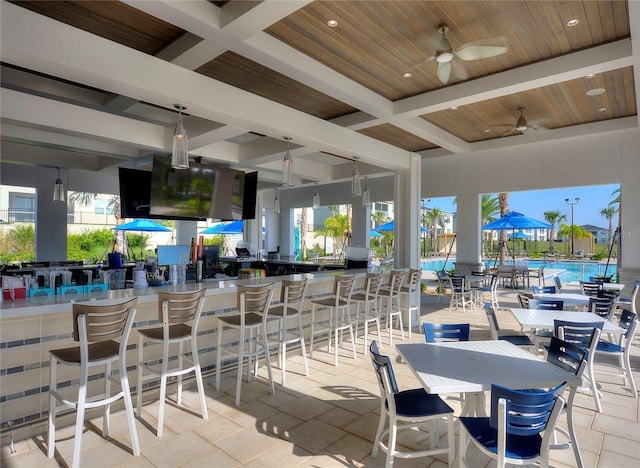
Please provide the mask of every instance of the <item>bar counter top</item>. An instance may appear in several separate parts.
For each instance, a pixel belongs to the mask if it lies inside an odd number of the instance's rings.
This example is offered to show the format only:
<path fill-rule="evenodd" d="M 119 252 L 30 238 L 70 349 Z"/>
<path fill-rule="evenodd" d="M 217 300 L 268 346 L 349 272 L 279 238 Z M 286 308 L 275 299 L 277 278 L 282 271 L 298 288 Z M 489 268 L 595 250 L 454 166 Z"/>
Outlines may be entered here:
<path fill-rule="evenodd" d="M 283 280 L 299 280 L 306 277 L 310 283 L 322 281 L 329 277 L 342 274 L 356 274 L 356 277 L 364 276 L 366 269 L 350 270 L 340 270 L 326 271 L 260 278 L 242 279 L 233 278 L 227 279 L 206 279 L 201 283 L 189 282 L 185 285 L 175 286 L 157 286 L 142 288 L 131 288 L 73 295 L 60 295 L 36 297 L 29 297 L 24 299 L 4 300 L 0 303 L 0 318 L 6 319 L 16 317 L 22 317 L 70 311 L 69 304 L 73 301 L 106 300 L 137 296 L 139 304 L 157 302 L 157 293 L 162 292 L 170 292 L 193 291 L 204 287 L 207 291 L 206 296 L 234 293 L 237 285 L 264 284 L 274 282 L 277 286 Z"/>

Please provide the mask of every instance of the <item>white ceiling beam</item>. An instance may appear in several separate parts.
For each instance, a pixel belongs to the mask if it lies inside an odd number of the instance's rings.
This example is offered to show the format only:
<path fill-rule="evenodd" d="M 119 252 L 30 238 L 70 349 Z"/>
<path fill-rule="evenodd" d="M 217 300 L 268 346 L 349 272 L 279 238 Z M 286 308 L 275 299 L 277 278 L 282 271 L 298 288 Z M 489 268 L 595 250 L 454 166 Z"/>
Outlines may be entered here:
<path fill-rule="evenodd" d="M 639 78 L 640 70 L 640 2 L 636 1 L 629 1 L 628 3 L 630 30 L 631 42 L 637 46 L 633 48 L 633 55 L 632 60 L 634 68 L 635 76 L 634 80 L 635 84 L 636 112 L 636 118 L 638 121 L 638 125 L 640 125 L 640 114 L 637 109 L 640 109 L 640 76 Z"/>

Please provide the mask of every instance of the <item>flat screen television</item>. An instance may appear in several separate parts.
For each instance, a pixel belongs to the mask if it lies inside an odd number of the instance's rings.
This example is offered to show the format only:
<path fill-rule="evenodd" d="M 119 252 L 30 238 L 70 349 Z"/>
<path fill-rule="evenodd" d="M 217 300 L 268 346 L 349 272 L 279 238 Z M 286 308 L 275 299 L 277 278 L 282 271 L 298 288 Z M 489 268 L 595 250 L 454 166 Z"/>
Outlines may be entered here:
<path fill-rule="evenodd" d="M 257 194 L 258 172 L 252 172 L 250 173 L 245 173 L 243 209 L 242 219 L 256 219 L 256 204 Z"/>
<path fill-rule="evenodd" d="M 150 214 L 172 219 L 181 217 L 200 220 L 208 218 L 224 220 L 241 220 L 243 214 L 244 186 L 245 175 L 243 171 L 210 164 L 191 163 L 187 170 L 178 170 L 171 168 L 169 157 L 154 156 L 151 183 L 150 206 Z"/>
<path fill-rule="evenodd" d="M 183 258 L 185 259 L 185 264 L 192 263 L 189 256 L 191 247 L 190 245 L 157 245 L 157 261 L 160 266 L 180 264 Z"/>

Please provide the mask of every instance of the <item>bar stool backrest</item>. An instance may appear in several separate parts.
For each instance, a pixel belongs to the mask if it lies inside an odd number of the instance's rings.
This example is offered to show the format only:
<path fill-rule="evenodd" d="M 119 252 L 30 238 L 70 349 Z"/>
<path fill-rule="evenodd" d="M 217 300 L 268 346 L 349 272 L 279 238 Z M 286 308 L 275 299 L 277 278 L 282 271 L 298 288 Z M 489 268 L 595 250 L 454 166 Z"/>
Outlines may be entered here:
<path fill-rule="evenodd" d="M 123 336 L 127 337 L 131 327 L 132 321 L 130 318 L 131 312 L 135 313 L 135 307 L 137 303 L 137 297 L 134 297 L 127 301 L 104 305 L 93 302 L 72 303 L 73 313 L 73 337 L 74 341 L 80 341 L 81 335 L 78 318 L 80 315 L 84 316 L 86 335 L 87 342 L 92 343 L 114 340 Z"/>
<path fill-rule="evenodd" d="M 159 322 L 164 324 L 166 319 L 168 325 L 191 322 L 199 319 L 204 303 L 205 288 L 197 291 L 180 293 L 172 292 L 162 292 L 158 293 L 158 318 Z"/>

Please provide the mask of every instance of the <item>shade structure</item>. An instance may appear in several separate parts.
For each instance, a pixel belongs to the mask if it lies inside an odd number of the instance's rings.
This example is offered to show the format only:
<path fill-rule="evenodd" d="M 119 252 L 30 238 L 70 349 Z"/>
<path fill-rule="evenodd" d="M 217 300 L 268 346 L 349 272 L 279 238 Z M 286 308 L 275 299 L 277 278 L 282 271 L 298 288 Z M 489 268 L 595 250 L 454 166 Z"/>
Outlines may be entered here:
<path fill-rule="evenodd" d="M 379 233 L 374 230 L 370 230 L 370 237 L 382 237 L 382 234 Z"/>
<path fill-rule="evenodd" d="M 148 219 L 135 219 L 135 220 L 112 228 L 117 231 L 121 231 L 125 232 L 129 231 L 152 232 L 170 232 L 173 230 L 161 224 Z M 140 256 L 142 259 L 143 253 L 143 246 L 141 243 L 140 250 Z"/>
<path fill-rule="evenodd" d="M 380 233 L 389 232 L 393 232 L 394 230 L 394 221 L 390 221 L 390 222 L 384 224 L 373 229 L 373 230 L 378 232 Z M 428 232 L 428 229 L 423 228 L 425 227 L 420 226 L 420 232 Z"/>
<path fill-rule="evenodd" d="M 500 218 L 483 226 L 483 230 L 505 230 L 528 229 L 551 229 L 552 226 L 548 223 L 530 218 L 518 212 L 513 211 L 506 214 Z"/>
<path fill-rule="evenodd" d="M 228 223 L 221 223 L 210 227 L 200 232 L 200 234 L 242 234 L 243 232 L 244 225 L 243 221 L 239 220 Z"/>

